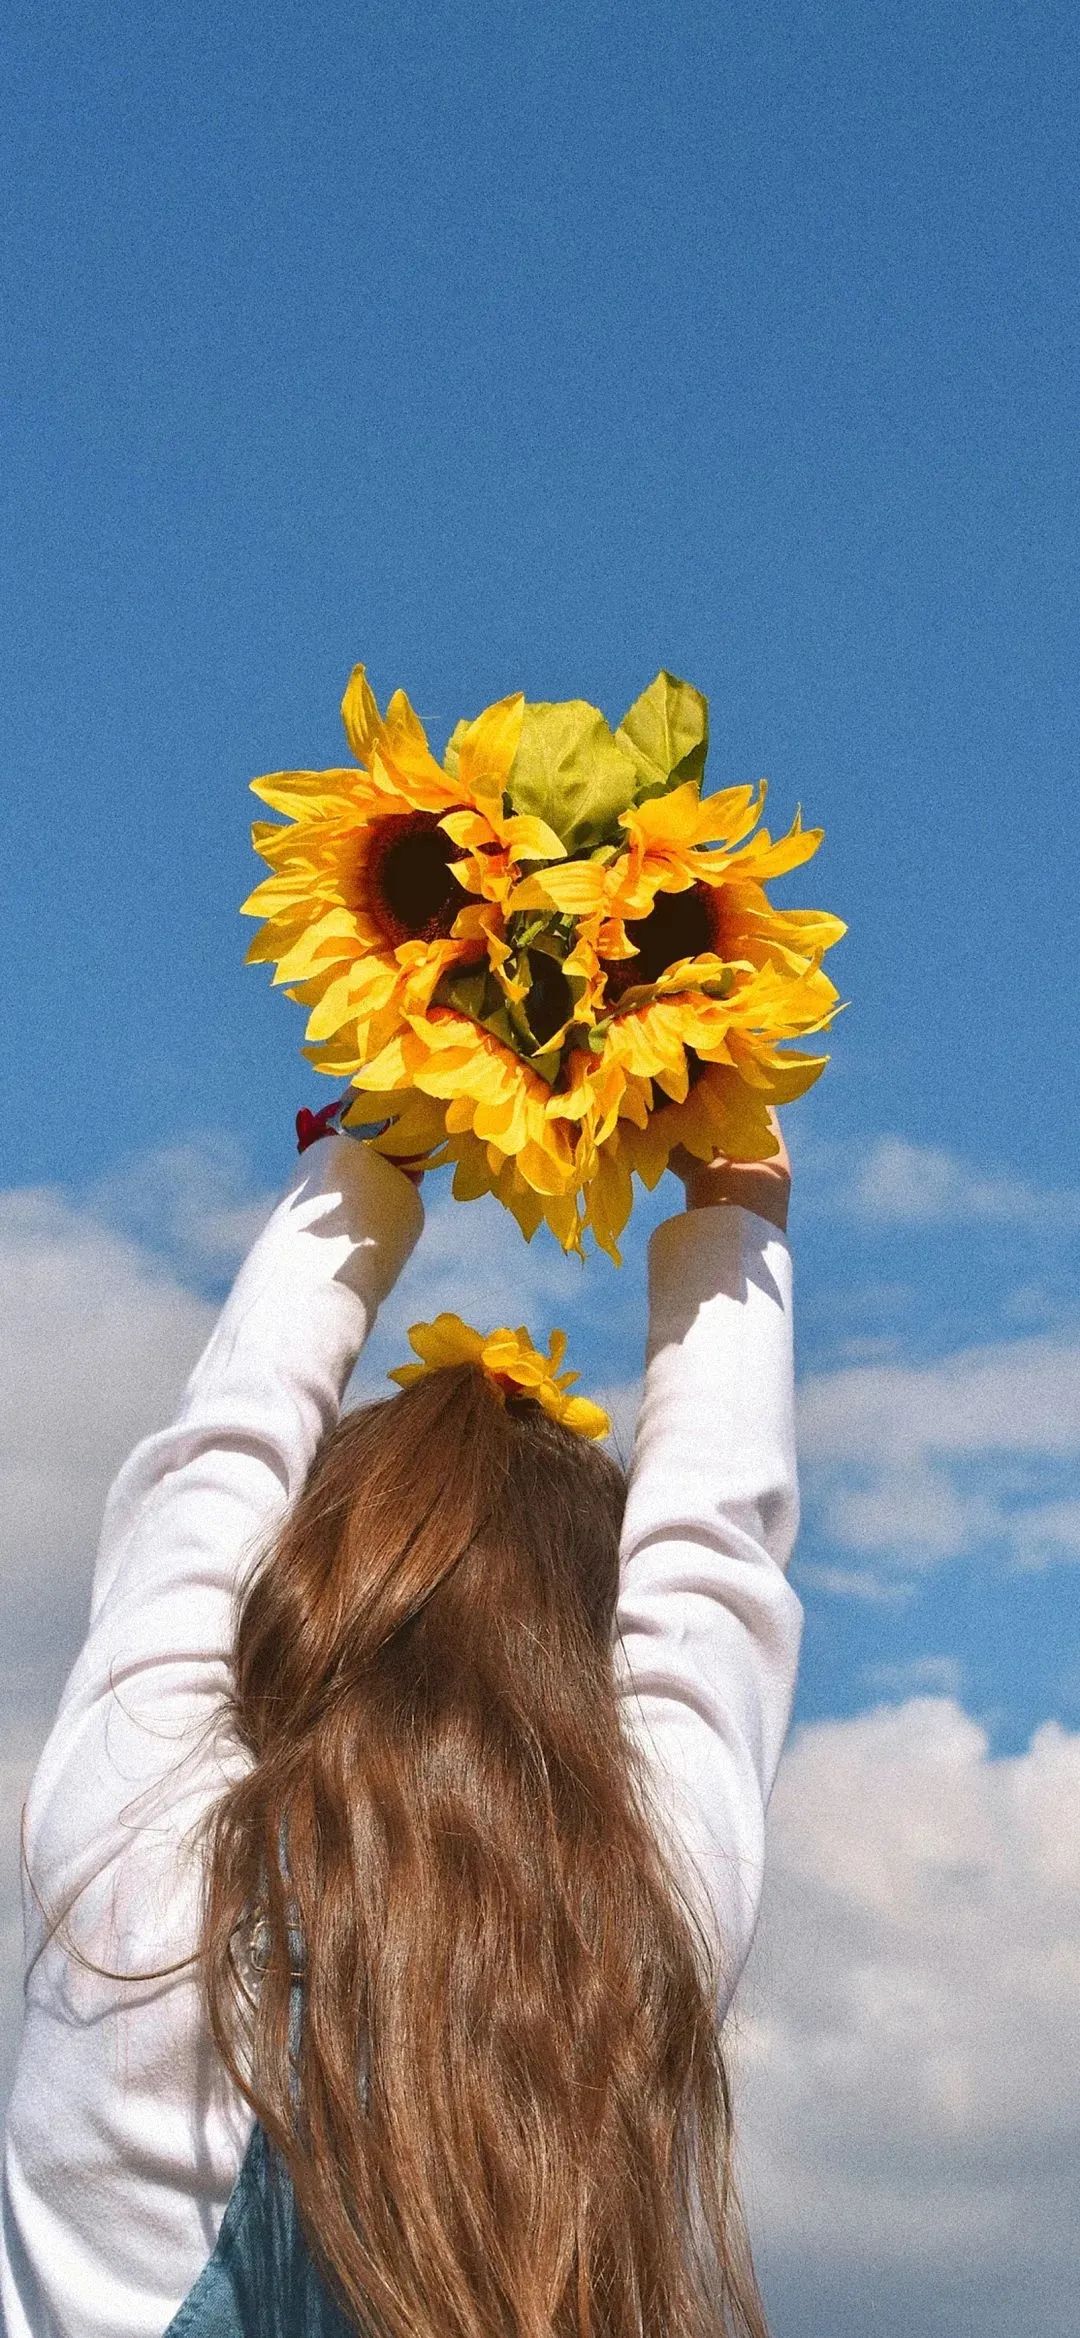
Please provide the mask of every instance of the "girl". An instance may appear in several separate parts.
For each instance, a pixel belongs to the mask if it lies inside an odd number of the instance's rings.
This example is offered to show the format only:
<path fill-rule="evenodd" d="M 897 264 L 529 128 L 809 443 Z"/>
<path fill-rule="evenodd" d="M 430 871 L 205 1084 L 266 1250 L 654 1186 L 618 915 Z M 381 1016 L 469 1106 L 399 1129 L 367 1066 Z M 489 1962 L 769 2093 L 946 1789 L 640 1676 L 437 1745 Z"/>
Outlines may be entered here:
<path fill-rule="evenodd" d="M 647 1375 L 628 1488 L 608 1455 L 469 1363 L 427 1373 L 391 1399 L 337 1418 L 354 1360 L 422 1228 L 417 1186 L 358 1140 L 321 1140 L 248 1257 L 171 1428 L 141 1444 L 111 1489 L 94 1579 L 89 1631 L 32 1784 L 24 1816 L 27 1958 L 25 2029 L 6 2136 L 2 2279 L 7 2338 L 681 2338 L 762 2337 L 763 2319 L 732 2187 L 729 2103 L 717 2029 L 753 1934 L 761 1881 L 764 1810 L 789 1718 L 802 1613 L 783 1575 L 796 1525 L 786 1164 L 686 1166 L 688 1209 L 652 1235 Z"/>

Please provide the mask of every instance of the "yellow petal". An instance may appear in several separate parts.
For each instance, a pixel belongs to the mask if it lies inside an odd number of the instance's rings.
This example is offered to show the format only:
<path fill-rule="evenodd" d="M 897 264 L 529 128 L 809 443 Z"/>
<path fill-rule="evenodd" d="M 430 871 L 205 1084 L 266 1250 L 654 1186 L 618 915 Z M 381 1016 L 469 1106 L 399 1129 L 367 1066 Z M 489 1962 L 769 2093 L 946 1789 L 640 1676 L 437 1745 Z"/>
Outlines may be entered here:
<path fill-rule="evenodd" d="M 486 813 L 479 812 L 474 809 L 458 809 L 447 812 L 441 817 L 439 825 L 452 841 L 471 851 L 490 845 L 493 840 L 492 822 Z"/>
<path fill-rule="evenodd" d="M 502 839 L 514 860 L 559 860 L 566 858 L 566 847 L 551 827 L 536 815 L 516 814 L 501 823 Z"/>
<path fill-rule="evenodd" d="M 382 734 L 383 727 L 376 700 L 368 682 L 364 666 L 359 664 L 352 671 L 341 704 L 341 715 L 350 747 L 359 764 L 365 768 L 370 765 L 372 753 Z"/>
<path fill-rule="evenodd" d="M 353 768 L 331 768 L 327 770 L 279 772 L 256 778 L 250 782 L 250 789 L 260 801 L 292 818 L 307 819 L 323 814 L 329 816 L 339 813 L 363 798 L 361 775 Z M 359 800 L 356 791 L 359 783 L 361 790 Z"/>
<path fill-rule="evenodd" d="M 763 831 L 742 850 L 732 864 L 739 871 L 745 871 L 758 881 L 785 873 L 805 863 L 817 852 L 824 838 L 824 829 L 803 829 L 798 813 L 786 836 L 773 842 L 767 831 Z"/>
<path fill-rule="evenodd" d="M 331 911 L 304 930 L 293 945 L 280 956 L 275 982 L 303 981 L 321 965 L 325 966 L 328 976 L 333 963 L 356 953 L 356 923 L 345 913 Z"/>
<path fill-rule="evenodd" d="M 693 779 L 670 791 L 629 808 L 621 817 L 623 826 L 647 847 L 697 846 L 709 838 L 726 837 L 733 829 L 745 834 L 758 818 L 764 794 L 746 785 L 702 798 L 698 781 Z"/>
<path fill-rule="evenodd" d="M 294 913 L 298 920 L 303 917 L 303 905 L 296 900 L 297 889 L 295 876 L 279 874 L 262 879 L 241 905 L 241 914 L 258 917 L 272 917 L 277 913 Z"/>
<path fill-rule="evenodd" d="M 469 1143 L 458 1152 L 452 1184 L 453 1197 L 463 1201 L 474 1200 L 492 1191 L 492 1178 L 483 1149 L 474 1143 Z M 452 1106 L 447 1110 L 447 1125 L 449 1131 Z"/>
<path fill-rule="evenodd" d="M 376 1090 L 392 1091 L 409 1085 L 412 1081 L 415 1064 L 415 1054 L 412 1044 L 412 1032 L 396 1034 L 367 1065 L 357 1068 L 357 1085 Z"/>
<path fill-rule="evenodd" d="M 511 912 L 524 909 L 553 908 L 563 914 L 579 916 L 593 914 L 602 909 L 606 896 L 606 875 L 604 865 L 595 861 L 565 861 L 560 867 L 535 872 L 514 889 L 507 906 Z"/>
<path fill-rule="evenodd" d="M 432 754 L 423 725 L 403 691 L 397 689 L 388 704 L 378 758 L 390 771 L 399 771 L 409 784 L 409 790 L 421 808 L 441 809 L 450 805 L 461 796 L 459 784 L 448 777 Z"/>
<path fill-rule="evenodd" d="M 458 734 L 458 773 L 464 789 L 501 797 L 519 744 L 525 705 L 523 694 L 516 693 L 488 707 Z"/>
<path fill-rule="evenodd" d="M 601 1156 L 596 1174 L 586 1190 L 586 1221 L 597 1243 L 617 1264 L 621 1263 L 617 1240 L 629 1216 L 633 1198 L 631 1176 L 622 1155 L 614 1148 Z"/>
<path fill-rule="evenodd" d="M 599 1440 L 610 1434 L 612 1424 L 609 1415 L 599 1406 L 584 1397 L 570 1397 L 564 1401 L 561 1413 L 561 1419 L 567 1428 L 592 1440 Z"/>
<path fill-rule="evenodd" d="M 464 1361 L 478 1361 L 481 1355 L 484 1343 L 481 1335 L 469 1326 L 456 1314 L 445 1312 L 429 1323 L 413 1326 L 408 1334 L 411 1345 L 429 1368 L 438 1369 Z"/>

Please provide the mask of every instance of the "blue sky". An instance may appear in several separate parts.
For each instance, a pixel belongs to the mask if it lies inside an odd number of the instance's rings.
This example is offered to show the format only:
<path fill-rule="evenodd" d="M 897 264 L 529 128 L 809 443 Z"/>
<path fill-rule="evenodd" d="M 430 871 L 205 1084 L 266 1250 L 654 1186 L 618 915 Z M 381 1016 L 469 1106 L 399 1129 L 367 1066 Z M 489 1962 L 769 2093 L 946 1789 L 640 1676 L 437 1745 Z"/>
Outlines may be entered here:
<path fill-rule="evenodd" d="M 292 1112 L 329 1094 L 298 1058 L 299 1018 L 243 960 L 251 773 L 339 760 L 338 698 L 358 657 L 382 694 L 403 683 L 440 741 L 458 717 L 507 692 L 592 698 L 614 717 L 664 663 L 710 694 L 712 786 L 769 775 L 777 820 L 801 804 L 829 841 L 783 896 L 840 910 L 852 932 L 831 963 L 849 1000 L 825 1083 L 792 1114 L 807 1516 L 797 1573 L 809 1620 L 798 1716 L 809 1732 L 842 1722 L 849 1750 L 878 1708 L 955 1710 L 977 1766 L 1024 1759 L 1039 1726 L 1080 1727 L 1080 1360 L 1075 1093 L 1078 641 L 1076 312 L 1078 42 L 1066 6 L 701 5 L 401 6 L 18 6 L 9 33 L 3 631 L 8 1065 L 0 1176 L 23 1228 L 32 1204 L 102 1274 L 161 1275 L 192 1338 L 236 1248 L 198 1235 L 184 1183 L 238 1229 L 289 1170 Z M 564 1319 L 593 1385 L 631 1385 L 640 1351 L 644 1206 L 620 1281 L 597 1260 L 584 1274 L 478 1212 L 438 1210 L 430 1268 L 414 1267 L 403 1321 L 485 1269 L 538 1330 Z M 866 2328 L 835 2267 L 798 2299 L 778 2264 L 779 2338 Z M 35 1680 L 65 1662 L 78 1609 L 47 1604 L 15 1636 Z M 909 2329 L 915 2262 L 896 2276 L 897 2326 Z"/>

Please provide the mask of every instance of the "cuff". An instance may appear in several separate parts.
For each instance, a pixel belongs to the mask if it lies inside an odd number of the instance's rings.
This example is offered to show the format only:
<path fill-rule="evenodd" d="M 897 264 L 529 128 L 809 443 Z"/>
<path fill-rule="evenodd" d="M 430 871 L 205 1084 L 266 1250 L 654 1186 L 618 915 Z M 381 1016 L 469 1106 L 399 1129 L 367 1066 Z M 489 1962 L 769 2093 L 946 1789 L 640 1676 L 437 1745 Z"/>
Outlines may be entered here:
<path fill-rule="evenodd" d="M 745 1302 L 752 1287 L 774 1300 L 784 1314 L 791 1310 L 791 1257 L 787 1236 L 771 1221 L 738 1204 L 720 1203 L 676 1214 L 655 1228 L 648 1245 L 649 1323 L 648 1356 L 683 1340 L 708 1300 L 721 1297 Z"/>
<path fill-rule="evenodd" d="M 398 1167 L 357 1138 L 334 1132 L 305 1150 L 302 1169 L 291 1196 L 298 1223 L 343 1236 L 336 1275 L 362 1296 L 372 1312 L 385 1300 L 416 1244 L 424 1222 L 424 1208 L 418 1188 Z"/>

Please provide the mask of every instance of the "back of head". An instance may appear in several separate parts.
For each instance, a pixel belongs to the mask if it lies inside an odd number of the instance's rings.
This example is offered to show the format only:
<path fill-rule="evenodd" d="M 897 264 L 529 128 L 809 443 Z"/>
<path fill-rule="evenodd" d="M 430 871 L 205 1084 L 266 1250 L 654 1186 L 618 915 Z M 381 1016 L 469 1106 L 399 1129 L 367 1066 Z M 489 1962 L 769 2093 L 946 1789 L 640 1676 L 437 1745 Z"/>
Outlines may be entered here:
<path fill-rule="evenodd" d="M 624 1479 L 610 1458 L 527 1403 L 505 1404 L 482 1372 L 466 1364 L 428 1375 L 398 1397 L 346 1416 L 322 1448 L 307 1488 L 245 1594 L 236 1644 L 235 1722 L 253 1765 L 217 1808 L 210 1848 L 204 1946 L 210 2020 L 227 2065 L 288 2163 L 310 2246 L 350 2313 L 388 2338 L 707 2338 L 764 2330 L 731 2186 L 728 2104 L 707 1961 L 653 1839 L 620 1723 L 611 1656 Z M 290 1920 L 304 1942 L 304 2010 L 297 2084 L 289 2057 Z M 251 1991 L 235 1950 L 262 1915 L 266 1973 Z"/>

